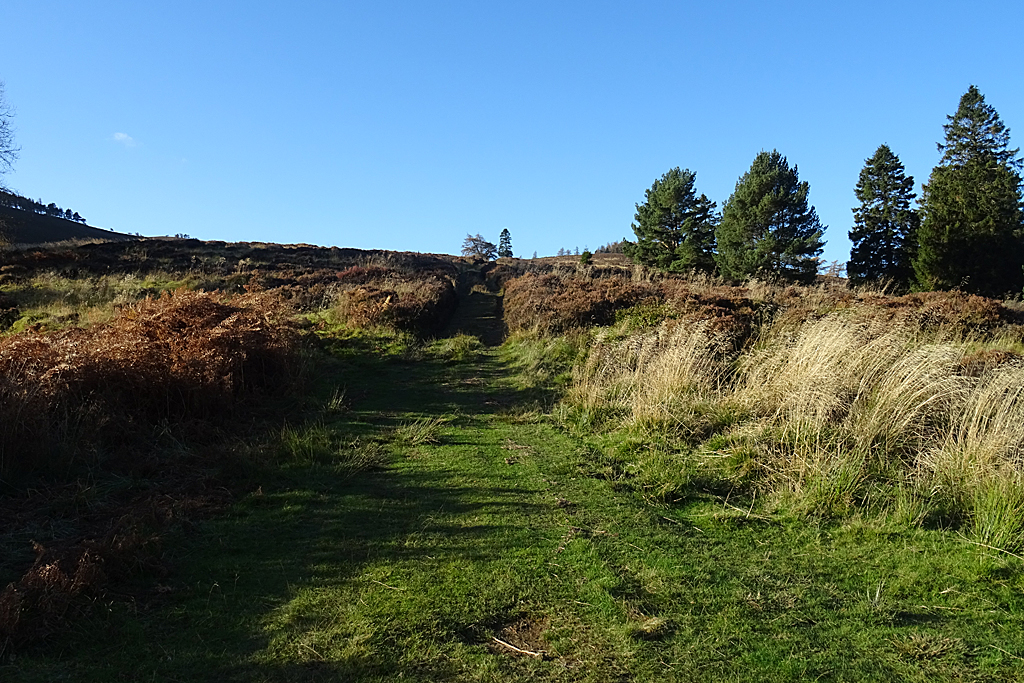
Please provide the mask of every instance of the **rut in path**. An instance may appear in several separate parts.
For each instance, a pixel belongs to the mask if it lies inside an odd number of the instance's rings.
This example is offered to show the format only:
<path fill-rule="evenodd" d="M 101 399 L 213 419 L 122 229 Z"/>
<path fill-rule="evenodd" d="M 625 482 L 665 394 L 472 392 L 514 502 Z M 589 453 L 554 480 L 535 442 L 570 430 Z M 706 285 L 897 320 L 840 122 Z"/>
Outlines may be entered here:
<path fill-rule="evenodd" d="M 483 278 L 474 272 L 460 278 L 458 293 L 459 301 L 458 306 L 443 336 L 452 336 L 461 333 L 478 337 L 485 346 L 493 347 L 499 345 L 504 341 L 505 333 L 502 311 L 502 296 L 498 293 L 488 291 L 482 286 Z"/>

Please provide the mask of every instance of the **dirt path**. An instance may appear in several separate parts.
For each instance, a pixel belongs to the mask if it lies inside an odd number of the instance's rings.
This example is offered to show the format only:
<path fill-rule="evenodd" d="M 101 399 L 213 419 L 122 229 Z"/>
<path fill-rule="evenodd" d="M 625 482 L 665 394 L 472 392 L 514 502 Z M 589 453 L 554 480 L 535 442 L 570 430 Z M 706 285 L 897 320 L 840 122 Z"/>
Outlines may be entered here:
<path fill-rule="evenodd" d="M 502 312 L 502 296 L 497 292 L 489 291 L 484 285 L 484 278 L 476 271 L 464 273 L 458 286 L 459 304 L 444 336 L 452 336 L 461 333 L 478 337 L 485 346 L 494 347 L 501 344 L 505 336 L 505 329 Z"/>

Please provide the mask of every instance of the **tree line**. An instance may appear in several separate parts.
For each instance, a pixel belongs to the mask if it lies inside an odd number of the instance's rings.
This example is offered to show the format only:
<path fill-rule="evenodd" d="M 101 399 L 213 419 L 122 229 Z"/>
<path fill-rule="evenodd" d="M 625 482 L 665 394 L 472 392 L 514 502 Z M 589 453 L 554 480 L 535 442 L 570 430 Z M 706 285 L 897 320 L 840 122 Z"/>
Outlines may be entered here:
<path fill-rule="evenodd" d="M 888 145 L 882 144 L 866 162 L 855 188 L 854 226 L 849 233 L 853 245 L 846 271 L 854 284 L 883 283 L 900 290 L 954 289 L 991 296 L 1020 293 L 1024 285 L 1024 236 L 1019 149 L 1009 149 L 1009 130 L 973 84 L 944 126 L 945 140 L 937 145 L 941 155 L 915 208 L 914 180 Z M 624 241 L 624 252 L 639 263 L 674 272 L 709 271 L 733 280 L 760 276 L 808 283 L 817 275 L 825 228 L 808 202 L 809 185 L 777 150 L 759 153 L 719 213 L 714 202 L 695 190 L 696 173 L 678 167 L 670 170 L 645 191 L 645 203 L 636 205 L 635 242 Z"/>
<path fill-rule="evenodd" d="M 471 235 L 467 234 L 462 246 L 462 256 L 486 260 L 491 260 L 495 258 L 513 257 L 510 232 L 504 227 L 499 236 L 499 244 L 497 245 L 486 240 L 481 234 Z"/>
<path fill-rule="evenodd" d="M 43 204 L 43 200 L 32 200 L 9 191 L 0 189 L 0 206 L 56 217 L 85 224 L 87 220 L 76 211 L 61 208 L 54 203 Z"/>
<path fill-rule="evenodd" d="M 54 203 L 44 204 L 42 200 L 32 200 L 10 191 L 0 182 L 0 206 L 52 216 L 86 224 L 86 219 L 71 209 L 63 209 Z M 12 125 L 13 111 L 6 101 L 4 90 L 4 83 L 0 80 L 0 180 L 3 174 L 12 168 L 19 155 L 20 149 L 15 145 Z"/>

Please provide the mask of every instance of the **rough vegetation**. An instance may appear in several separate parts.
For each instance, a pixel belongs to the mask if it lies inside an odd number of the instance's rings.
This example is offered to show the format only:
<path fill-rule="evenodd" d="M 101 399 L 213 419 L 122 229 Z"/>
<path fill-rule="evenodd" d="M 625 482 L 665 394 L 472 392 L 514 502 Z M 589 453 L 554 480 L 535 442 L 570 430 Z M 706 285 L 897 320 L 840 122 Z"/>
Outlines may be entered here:
<path fill-rule="evenodd" d="M 977 541 L 1014 551 L 1024 548 L 1024 404 L 1024 335 L 1019 311 L 991 299 L 957 293 L 930 293 L 896 296 L 832 287 L 774 287 L 751 282 L 747 287 L 725 287 L 705 281 L 615 282 L 527 275 L 507 284 L 506 314 L 511 331 L 550 335 L 571 328 L 604 326 L 590 337 L 560 407 L 564 423 L 578 433 L 624 430 L 653 444 L 650 455 L 633 463 L 650 478 L 643 481 L 670 498 L 689 487 L 691 477 L 818 514 L 847 514 L 860 509 L 901 515 L 915 523 L 936 523 L 968 530 Z"/>
<path fill-rule="evenodd" d="M 170 241 L 12 251 L 0 287 L 7 331 L 0 335 L 0 445 L 3 449 L 0 528 L 0 676 L 7 680 L 154 678 L 166 680 L 814 680 L 838 671 L 848 680 L 1017 680 L 1024 648 L 1018 601 L 1024 575 L 1024 342 L 1021 305 L 953 292 L 894 296 L 822 277 L 813 287 L 668 276 L 618 263 L 503 259 L 496 263 L 427 256 Z"/>

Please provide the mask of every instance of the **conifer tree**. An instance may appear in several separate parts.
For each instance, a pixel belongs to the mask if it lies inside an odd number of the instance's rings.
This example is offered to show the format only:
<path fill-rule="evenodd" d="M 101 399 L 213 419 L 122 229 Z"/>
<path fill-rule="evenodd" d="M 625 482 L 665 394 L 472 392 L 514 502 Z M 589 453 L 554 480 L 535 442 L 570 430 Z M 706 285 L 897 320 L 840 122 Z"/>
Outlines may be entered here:
<path fill-rule="evenodd" d="M 714 270 L 714 233 L 718 215 L 714 211 L 716 204 L 702 194 L 697 198 L 694 186 L 696 174 L 692 172 L 675 167 L 654 182 L 651 188 L 645 191 L 645 203 L 636 205 L 635 223 L 631 226 L 638 241 L 624 243 L 624 252 L 637 263 L 677 272 Z"/>
<path fill-rule="evenodd" d="M 955 289 L 991 296 L 1019 293 L 1024 285 L 1024 237 L 1022 233 L 1021 160 L 1017 158 L 1018 149 L 1009 149 L 1009 130 L 973 84 L 961 98 L 957 112 L 944 124 L 945 142 L 937 144 L 942 157 L 923 189 L 921 205 L 923 215 L 914 267 L 918 289 Z"/>
<path fill-rule="evenodd" d="M 808 207 L 809 184 L 799 181 L 797 166 L 789 167 L 787 160 L 776 150 L 758 153 L 748 172 L 739 179 L 734 192 L 724 205 L 721 220 L 716 231 L 717 247 L 716 261 L 721 274 L 728 278 L 738 280 L 753 276 L 774 277 L 803 282 L 812 281 L 816 274 L 824 229 L 813 206 Z"/>
<path fill-rule="evenodd" d="M 849 236 L 853 244 L 847 270 L 850 279 L 855 285 L 870 282 L 887 282 L 902 290 L 908 289 L 912 283 L 914 273 L 912 265 L 920 219 L 911 205 L 916 196 L 913 190 L 914 178 L 906 175 L 903 164 L 887 145 L 882 144 L 873 156 L 866 160 L 855 189 L 860 206 L 853 209 L 855 220 Z"/>
<path fill-rule="evenodd" d="M 513 257 L 510 234 L 507 228 L 503 228 L 499 237 L 499 244 L 497 252 L 497 257 L 506 257 L 510 258 Z"/>

